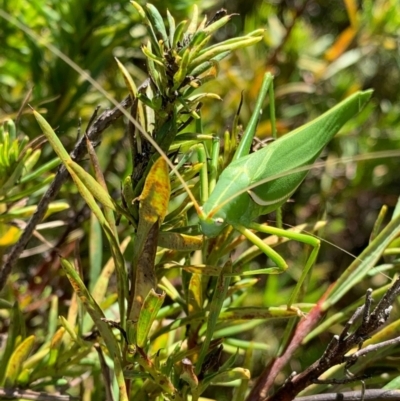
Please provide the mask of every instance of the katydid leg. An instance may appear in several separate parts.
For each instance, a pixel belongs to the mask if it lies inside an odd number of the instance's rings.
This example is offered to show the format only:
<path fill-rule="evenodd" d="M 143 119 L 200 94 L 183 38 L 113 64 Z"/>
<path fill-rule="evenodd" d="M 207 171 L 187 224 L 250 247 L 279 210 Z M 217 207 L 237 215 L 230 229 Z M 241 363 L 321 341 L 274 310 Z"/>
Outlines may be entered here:
<path fill-rule="evenodd" d="M 233 227 L 242 234 L 251 242 L 255 245 L 267 255 L 270 259 L 276 263 L 276 267 L 271 267 L 269 273 L 272 274 L 278 274 L 284 272 L 288 267 L 286 262 L 279 254 L 266 244 L 265 244 L 261 238 L 260 238 L 249 229 L 241 225 L 236 225 Z"/>
<path fill-rule="evenodd" d="M 212 140 L 211 155 L 211 160 L 209 170 L 210 170 L 209 177 L 209 193 L 212 193 L 216 185 L 218 173 L 218 165 L 220 146 L 220 141 L 219 137 L 213 136 Z"/>
<path fill-rule="evenodd" d="M 199 162 L 204 163 L 200 173 L 201 193 L 201 203 L 204 204 L 207 200 L 210 194 L 214 189 L 216 184 L 217 178 L 218 163 L 220 142 L 219 138 L 215 136 L 210 137 L 212 141 L 211 148 L 211 154 L 210 156 L 205 143 L 200 143 L 196 148 Z"/>
<path fill-rule="evenodd" d="M 273 75 L 267 72 L 264 76 L 263 82 L 257 99 L 254 111 L 241 140 L 239 145 L 236 150 L 233 160 L 234 161 L 240 158 L 249 154 L 258 123 L 263 104 L 268 91 L 270 91 L 270 99 L 272 102 L 270 105 L 271 114 L 270 116 L 272 129 L 275 131 L 275 117 L 274 113 L 275 109 L 274 105 L 273 88 Z"/>
<path fill-rule="evenodd" d="M 309 271 L 314 264 L 318 254 L 320 246 L 320 240 L 310 235 L 298 233 L 296 233 L 279 228 L 269 226 L 256 223 L 251 223 L 248 227 L 257 231 L 286 238 L 291 239 L 310 245 L 313 249 L 307 260 L 304 268 L 296 286 L 291 295 L 287 306 L 289 310 L 296 300 L 302 285 Z M 287 265 L 283 258 L 264 243 L 264 242 L 248 229 L 246 230 L 253 235 L 248 237 L 239 227 L 235 227 L 242 233 L 252 242 L 256 245 L 280 267 L 281 266 L 277 263 L 278 259 L 270 252 L 272 251 L 279 256 L 279 257 L 283 262 L 282 266 L 284 266 L 283 270 L 287 270 Z M 258 243 L 254 242 L 253 236 L 258 238 Z"/>
<path fill-rule="evenodd" d="M 207 159 L 206 150 L 203 144 L 201 143 L 196 147 L 197 149 L 197 155 L 199 162 L 203 164 L 203 165 L 200 171 L 200 177 L 201 187 L 200 196 L 201 204 L 205 203 L 209 197 L 208 171 L 208 164 Z"/>

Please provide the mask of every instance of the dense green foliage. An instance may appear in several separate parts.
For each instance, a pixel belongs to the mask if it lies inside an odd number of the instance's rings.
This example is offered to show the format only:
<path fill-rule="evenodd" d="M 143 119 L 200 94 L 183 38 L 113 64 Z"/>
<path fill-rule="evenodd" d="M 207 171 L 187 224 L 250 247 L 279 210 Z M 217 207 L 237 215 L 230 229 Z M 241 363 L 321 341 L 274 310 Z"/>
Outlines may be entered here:
<path fill-rule="evenodd" d="M 226 14 L 219 11 L 223 2 L 156 1 L 152 4 L 115 1 L 0 1 L 0 224 L 1 287 L 0 308 L 0 397 L 9 390 L 68 394 L 79 399 L 192 400 L 261 400 L 266 395 L 258 386 L 265 374 L 275 381 L 265 386 L 273 397 L 292 371 L 302 372 L 320 358 L 334 334 L 338 334 L 364 300 L 366 289 L 372 288 L 375 301 L 381 298 L 397 274 L 399 223 L 399 153 L 389 152 L 400 148 L 400 101 L 397 83 L 400 77 L 398 46 L 400 18 L 395 0 L 332 2 L 231 2 Z M 194 203 L 203 204 L 222 170 L 230 164 L 238 143 L 249 124 L 266 71 L 273 73 L 277 137 L 281 136 L 315 118 L 358 90 L 374 89 L 373 97 L 361 113 L 349 121 L 323 152 L 324 168 L 313 169 L 282 210 L 284 229 L 312 234 L 321 239 L 321 249 L 293 310 L 285 308 L 311 250 L 302 243 L 270 236 L 264 239 L 290 266 L 283 274 L 265 274 L 274 263 L 229 225 L 217 238 L 203 238 Z M 396 343 L 355 362 L 349 369 L 355 376 L 368 375 L 367 388 L 398 389 L 398 370 L 392 358 L 400 355 Z M 318 385 L 306 380 L 294 393 L 314 394 L 361 389 L 360 381 Z M 253 143 L 253 151 L 266 144 L 274 133 L 267 100 Z M 400 320 L 396 303 L 388 325 L 380 327 L 367 343 L 376 344 L 397 336 Z M 76 63 L 104 88 L 103 94 L 49 48 L 49 44 Z M 125 98 L 126 116 L 117 110 L 106 128 L 95 118 Z M 337 362 L 324 370 L 324 379 L 345 378 L 345 370 Z M 150 134 L 172 162 L 168 168 L 142 133 Z M 280 225 L 280 211 L 256 219 L 259 224 Z M 36 231 L 17 253 L 27 225 Z M 73 178 L 66 180 L 56 168 L 62 163 Z M 173 162 L 189 188 L 170 169 Z M 85 130 L 90 140 L 76 145 Z M 278 355 L 290 361 L 280 367 Z M 67 154 L 76 147 L 72 160 Z M 32 224 L 39 212 L 44 216 Z"/>

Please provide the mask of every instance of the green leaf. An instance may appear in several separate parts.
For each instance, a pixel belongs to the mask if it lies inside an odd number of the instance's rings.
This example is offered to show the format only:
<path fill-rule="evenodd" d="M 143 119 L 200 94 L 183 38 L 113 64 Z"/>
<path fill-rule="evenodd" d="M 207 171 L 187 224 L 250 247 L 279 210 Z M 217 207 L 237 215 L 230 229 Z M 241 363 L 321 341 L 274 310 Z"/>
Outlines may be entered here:
<path fill-rule="evenodd" d="M 105 318 L 102 310 L 93 298 L 71 263 L 67 259 L 61 258 L 61 264 L 74 290 L 80 299 L 88 313 L 89 313 L 98 329 L 113 359 L 116 358 L 120 361 L 121 359 L 121 355 L 119 347 L 113 334 L 108 324 L 102 320 Z"/>
<path fill-rule="evenodd" d="M 167 11 L 167 18 L 169 26 L 169 47 L 172 48 L 174 47 L 174 38 L 176 27 L 175 20 L 168 10 Z"/>
<path fill-rule="evenodd" d="M 152 288 L 146 298 L 143 304 L 141 309 L 137 326 L 137 345 L 142 348 L 147 344 L 149 338 L 148 335 L 150 331 L 152 325 L 155 320 L 160 309 L 164 301 L 165 297 L 165 293 L 157 294 Z"/>
<path fill-rule="evenodd" d="M 34 345 L 35 341 L 35 336 L 31 335 L 21 342 L 16 348 L 13 352 L 8 362 L 4 380 L 4 386 L 7 388 L 14 386 L 18 377 L 22 370 L 23 363 L 28 357 Z"/>
<path fill-rule="evenodd" d="M 155 31 L 156 35 L 158 34 L 166 45 L 169 43 L 167 34 L 163 19 L 156 7 L 149 3 L 147 3 L 146 6 L 148 12 L 147 13 L 149 19 Z"/>
<path fill-rule="evenodd" d="M 221 270 L 214 291 L 212 300 L 210 304 L 210 308 L 207 321 L 207 326 L 204 340 L 201 348 L 196 366 L 196 371 L 198 374 L 201 370 L 202 365 L 206 356 L 209 351 L 209 346 L 215 330 L 216 324 L 220 314 L 229 286 L 231 279 L 225 275 L 231 273 L 231 269 L 232 267 L 230 262 L 227 262 Z"/>
<path fill-rule="evenodd" d="M 183 39 L 183 35 L 184 29 L 186 25 L 187 21 L 181 21 L 177 26 L 174 33 L 173 39 L 172 48 L 175 49 L 178 47 L 178 43 L 181 43 Z"/>
<path fill-rule="evenodd" d="M 210 49 L 206 49 L 199 53 L 201 54 L 190 62 L 190 67 L 193 69 L 203 63 L 227 51 L 231 52 L 231 51 L 250 46 L 255 44 L 261 41 L 262 37 L 241 37 L 227 43 L 223 42 L 219 43 L 216 47 Z"/>
<path fill-rule="evenodd" d="M 250 371 L 247 369 L 239 367 L 226 371 L 218 374 L 212 378 L 211 383 L 213 384 L 224 383 L 228 383 L 237 380 L 248 380 L 251 378 Z"/>
<path fill-rule="evenodd" d="M 16 345 L 20 341 L 26 337 L 26 331 L 25 322 L 21 311 L 19 307 L 18 302 L 14 302 L 10 315 L 10 323 L 8 329 L 8 334 L 5 346 L 2 352 L 2 363 L 0 363 L 0 385 L 4 384 L 4 379 L 6 370 L 8 363 Z"/>

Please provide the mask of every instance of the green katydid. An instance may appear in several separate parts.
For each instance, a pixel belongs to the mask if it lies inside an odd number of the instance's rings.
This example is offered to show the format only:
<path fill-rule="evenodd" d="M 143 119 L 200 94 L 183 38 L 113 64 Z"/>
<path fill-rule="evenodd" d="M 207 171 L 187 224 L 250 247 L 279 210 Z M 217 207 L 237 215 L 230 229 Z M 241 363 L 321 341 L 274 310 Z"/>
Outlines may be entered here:
<path fill-rule="evenodd" d="M 275 211 L 286 202 L 305 178 L 308 170 L 300 168 L 314 163 L 328 143 L 346 122 L 360 111 L 370 98 L 372 91 L 357 92 L 314 120 L 277 140 L 263 149 L 248 155 L 255 132 L 257 120 L 263 100 L 272 84 L 273 76 L 267 72 L 264 79 L 252 120 L 234 155 L 234 159 L 222 173 L 212 193 L 203 206 L 200 216 L 200 223 L 203 234 L 208 237 L 216 237 L 229 224 L 241 233 L 276 263 L 276 267 L 269 269 L 269 273 L 278 273 L 288 269 L 285 260 L 275 251 L 263 242 L 252 230 L 296 240 L 311 245 L 313 249 L 306 263 L 300 279 L 289 300 L 288 307 L 292 305 L 308 272 L 316 260 L 320 244 L 318 239 L 310 235 L 295 233 L 282 229 L 252 222 L 257 217 Z M 271 113 L 271 120 L 275 117 Z"/>

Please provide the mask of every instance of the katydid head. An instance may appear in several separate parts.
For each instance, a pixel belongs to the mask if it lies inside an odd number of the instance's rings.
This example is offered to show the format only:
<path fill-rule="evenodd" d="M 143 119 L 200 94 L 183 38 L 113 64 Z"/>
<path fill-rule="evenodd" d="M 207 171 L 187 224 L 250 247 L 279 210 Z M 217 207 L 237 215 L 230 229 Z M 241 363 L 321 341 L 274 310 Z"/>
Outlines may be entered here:
<path fill-rule="evenodd" d="M 199 216 L 201 230 L 204 235 L 211 238 L 218 236 L 220 234 L 227 224 L 225 216 L 217 211 L 216 215 L 212 213 L 205 214 L 202 208 L 202 212 Z"/>
<path fill-rule="evenodd" d="M 215 237 L 220 234 L 227 225 L 234 225 L 243 218 L 245 219 L 249 210 L 248 204 L 249 194 L 240 190 L 246 188 L 251 182 L 248 170 L 240 168 L 240 162 L 232 162 L 222 173 L 219 178 L 218 183 L 202 207 L 202 212 L 199 216 L 201 229 L 203 233 L 206 237 Z"/>

